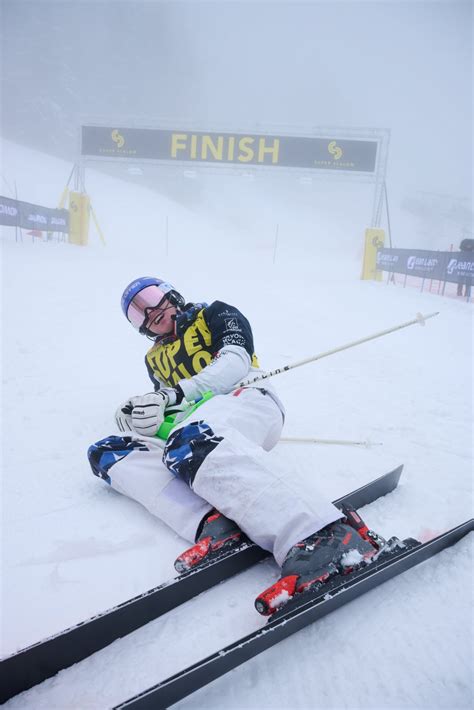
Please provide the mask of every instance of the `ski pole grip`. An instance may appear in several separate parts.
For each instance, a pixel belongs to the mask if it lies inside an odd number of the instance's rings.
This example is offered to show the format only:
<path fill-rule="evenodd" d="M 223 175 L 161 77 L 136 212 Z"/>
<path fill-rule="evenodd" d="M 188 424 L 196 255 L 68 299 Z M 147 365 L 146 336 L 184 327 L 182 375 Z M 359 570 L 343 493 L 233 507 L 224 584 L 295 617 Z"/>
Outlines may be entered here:
<path fill-rule="evenodd" d="M 163 440 L 167 440 L 173 428 L 179 423 L 186 419 L 197 409 L 203 404 L 214 396 L 213 391 L 207 391 L 202 396 L 202 397 L 189 403 L 188 409 L 182 412 L 166 415 L 155 436 Z"/>

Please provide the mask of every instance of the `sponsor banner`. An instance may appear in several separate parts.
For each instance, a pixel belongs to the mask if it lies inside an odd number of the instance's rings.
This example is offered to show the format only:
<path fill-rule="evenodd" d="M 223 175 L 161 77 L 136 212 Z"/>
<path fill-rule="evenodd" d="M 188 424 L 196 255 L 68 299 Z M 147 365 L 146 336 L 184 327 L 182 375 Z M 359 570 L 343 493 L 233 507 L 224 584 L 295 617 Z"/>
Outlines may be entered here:
<path fill-rule="evenodd" d="M 377 268 L 384 271 L 399 273 L 405 273 L 406 267 L 406 256 L 403 250 L 383 248 L 378 250 L 376 260 Z"/>
<path fill-rule="evenodd" d="M 0 224 L 8 226 L 18 226 L 18 203 L 16 200 L 5 197 L 0 197 Z"/>
<path fill-rule="evenodd" d="M 58 209 L 48 208 L 33 204 L 4 197 L 0 197 L 0 224 L 7 226 L 15 226 L 27 229 L 33 229 L 42 231 L 59 232 L 69 233 L 69 212 L 65 209 Z"/>
<path fill-rule="evenodd" d="M 48 231 L 48 220 L 47 209 L 36 205 L 24 202 L 19 202 L 19 226 L 23 228 L 34 229 L 44 231 Z"/>
<path fill-rule="evenodd" d="M 474 254 L 469 255 L 464 252 L 457 254 L 449 251 L 446 261 L 445 275 L 443 280 L 451 282 L 462 283 L 474 283 Z"/>
<path fill-rule="evenodd" d="M 466 278 L 474 276 L 474 254 L 471 255 L 465 252 L 446 252 L 422 250 L 394 249 L 379 249 L 377 255 L 377 268 L 384 271 L 398 273 L 456 283 L 465 282 Z"/>
<path fill-rule="evenodd" d="M 48 210 L 49 214 L 49 231 L 53 231 L 67 233 L 69 232 L 69 211 L 66 209 L 50 209 Z"/>
<path fill-rule="evenodd" d="M 378 141 L 335 138 L 330 136 L 323 137 L 286 136 L 173 130 L 82 126 L 82 155 L 109 158 L 136 159 L 149 159 L 182 162 L 205 162 L 203 163 L 271 166 L 373 173 L 376 168 Z"/>
<path fill-rule="evenodd" d="M 439 252 L 432 252 L 425 250 L 412 250 L 407 254 L 406 265 L 406 274 L 418 276 L 423 278 L 438 279 L 442 278 L 444 271 L 445 263 L 444 254 Z"/>
<path fill-rule="evenodd" d="M 384 249 L 378 251 L 377 258 L 377 268 L 387 271 L 417 276 L 424 278 L 440 279 L 443 273 L 445 263 L 444 252 L 433 252 L 426 250 Z"/>

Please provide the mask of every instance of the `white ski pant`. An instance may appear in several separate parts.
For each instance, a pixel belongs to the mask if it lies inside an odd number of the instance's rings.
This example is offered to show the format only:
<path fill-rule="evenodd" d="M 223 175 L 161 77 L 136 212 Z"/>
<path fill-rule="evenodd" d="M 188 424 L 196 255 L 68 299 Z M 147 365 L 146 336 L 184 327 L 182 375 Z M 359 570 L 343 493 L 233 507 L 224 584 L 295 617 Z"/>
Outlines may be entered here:
<path fill-rule="evenodd" d="M 270 463 L 266 454 L 279 440 L 282 427 L 282 413 L 273 398 L 260 389 L 249 387 L 230 394 L 217 396 L 206 402 L 172 432 L 163 449 L 157 439 L 134 437 L 112 437 L 108 439 L 128 439 L 134 449 L 109 466 L 104 475 L 96 471 L 90 454 L 91 464 L 96 475 L 106 478 L 115 489 L 138 501 L 185 538 L 194 541 L 197 528 L 207 511 L 214 507 L 237 524 L 254 542 L 274 555 L 277 562 L 281 565 L 289 549 L 297 542 L 341 517 L 340 511 L 321 494 L 314 482 L 314 477 L 293 479 L 291 469 L 276 470 Z M 100 448 L 107 439 L 95 445 Z"/>

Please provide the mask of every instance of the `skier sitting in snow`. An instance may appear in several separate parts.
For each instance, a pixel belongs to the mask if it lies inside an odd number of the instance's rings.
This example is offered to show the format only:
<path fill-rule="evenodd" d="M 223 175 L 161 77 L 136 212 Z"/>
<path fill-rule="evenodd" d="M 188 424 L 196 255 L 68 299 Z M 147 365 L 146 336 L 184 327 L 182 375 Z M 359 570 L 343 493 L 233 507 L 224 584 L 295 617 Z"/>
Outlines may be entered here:
<path fill-rule="evenodd" d="M 138 501 L 180 535 L 196 544 L 177 558 L 175 566 L 179 573 L 241 544 L 247 537 L 271 553 L 282 568 L 282 579 L 259 597 L 262 614 L 273 612 L 284 595 L 288 598 L 342 571 L 342 557 L 355 550 L 361 559 L 373 556 L 377 550 L 365 527 L 349 524 L 351 518 L 341 519 L 341 511 L 325 499 L 311 479 L 303 482 L 284 476 L 269 465 L 265 452 L 273 448 L 280 438 L 284 416 L 283 406 L 272 387 L 259 383 L 238 387 L 242 379 L 259 372 L 250 324 L 238 309 L 222 302 L 186 304 L 183 298 L 171 285 L 156 278 L 135 279 L 125 290 L 122 297 L 122 311 L 134 327 L 154 342 L 144 358 L 155 391 L 130 398 L 117 409 L 116 422 L 123 435 L 106 437 L 89 448 L 88 455 L 93 472 L 118 491 Z M 165 442 L 156 436 L 169 411 L 181 412 L 182 421 L 174 427 Z M 202 398 L 195 409 L 188 404 Z"/>

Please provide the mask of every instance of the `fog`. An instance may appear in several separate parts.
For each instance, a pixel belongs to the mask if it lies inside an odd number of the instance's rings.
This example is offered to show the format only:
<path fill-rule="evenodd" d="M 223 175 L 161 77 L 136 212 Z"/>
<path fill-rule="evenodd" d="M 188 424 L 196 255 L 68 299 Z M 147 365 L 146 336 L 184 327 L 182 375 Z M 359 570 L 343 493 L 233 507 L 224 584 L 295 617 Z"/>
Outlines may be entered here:
<path fill-rule="evenodd" d="M 114 414 L 119 403 L 152 388 L 142 360 L 151 343 L 132 330 L 119 305 L 124 286 L 143 274 L 171 281 L 188 301 L 233 304 L 250 319 L 261 368 L 281 371 L 274 384 L 286 407 L 285 434 L 301 441 L 279 442 L 267 459 L 282 480 L 316 481 L 329 501 L 404 463 L 406 467 L 400 487 L 361 512 L 368 525 L 385 537 L 429 539 L 469 518 L 472 496 L 472 299 L 465 284 L 412 276 L 379 282 L 360 279 L 365 229 L 378 221 L 374 173 L 321 168 L 309 149 L 310 167 L 141 160 L 89 158 L 70 186 L 80 190 L 83 176 L 93 209 L 87 246 L 47 228 L 54 224 L 31 208 L 20 228 L 11 199 L 1 200 L 3 428 L 1 489 L 2 655 L 9 654 L 159 585 L 174 576 L 173 560 L 190 544 L 143 508 L 91 474 L 85 454 L 91 443 L 117 430 Z M 472 234 L 472 1 L 292 1 L 0 0 L 1 63 L 0 196 L 55 208 L 79 158 L 81 125 L 107 126 L 107 154 L 131 127 L 271 136 L 314 136 L 324 127 L 324 156 L 328 162 L 329 138 L 389 136 L 386 176 L 387 203 L 379 216 L 393 246 L 447 250 Z M 179 704 L 181 708 L 306 708 L 336 710 L 349 703 L 353 708 L 472 708 L 471 548 L 467 539 L 307 629 Z M 264 624 L 252 605 L 254 597 L 280 575 L 278 566 L 268 559 L 8 702 L 8 710 L 112 707 Z M 304 367 L 286 366 L 338 348 L 341 352 Z M 70 199 L 70 224 L 90 215 Z M 419 328 L 414 314 L 440 314 Z M 340 346 L 368 339 L 357 349 Z M 356 654 L 348 639 L 358 638 Z"/>
<path fill-rule="evenodd" d="M 78 158 L 80 124 L 97 122 L 106 125 L 160 126 L 160 120 L 179 129 L 183 125 L 210 130 L 269 133 L 279 129 L 291 134 L 310 132 L 317 126 L 354 129 L 377 128 L 390 130 L 387 189 L 395 245 L 446 248 L 472 232 L 472 2 L 443 1 L 311 2 L 243 1 L 196 2 L 53 0 L 2 0 L 2 136 L 74 162 Z M 328 213 L 333 220 L 360 202 L 360 191 L 332 175 L 314 175 L 314 188 L 299 185 L 298 176 L 279 169 L 270 174 L 254 171 L 254 183 L 250 191 L 235 179 L 212 179 L 217 170 L 199 169 L 196 180 L 184 179 L 182 171 L 144 165 L 140 174 L 131 175 L 123 165 L 109 163 L 101 168 L 152 188 L 196 209 L 204 203 L 246 228 L 275 207 L 273 185 L 283 195 L 288 221 L 306 211 L 309 222 L 324 210 L 325 198 L 317 202 L 326 187 L 337 195 Z M 368 189 L 362 222 L 370 226 L 372 192 Z M 4 166 L 2 172 L 7 180 L 19 179 Z M 283 218 L 275 212 L 271 229 Z M 3 179 L 1 193 L 9 194 Z"/>

